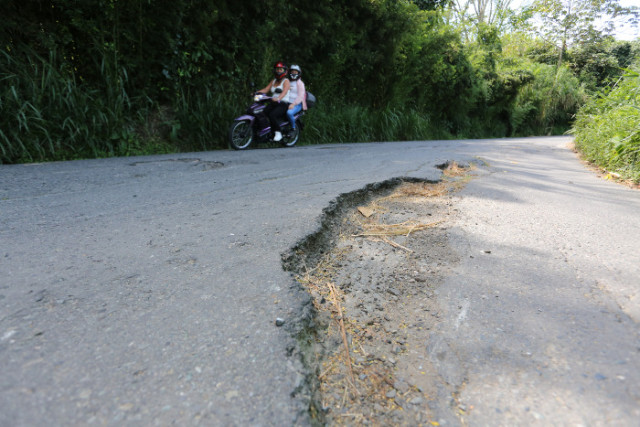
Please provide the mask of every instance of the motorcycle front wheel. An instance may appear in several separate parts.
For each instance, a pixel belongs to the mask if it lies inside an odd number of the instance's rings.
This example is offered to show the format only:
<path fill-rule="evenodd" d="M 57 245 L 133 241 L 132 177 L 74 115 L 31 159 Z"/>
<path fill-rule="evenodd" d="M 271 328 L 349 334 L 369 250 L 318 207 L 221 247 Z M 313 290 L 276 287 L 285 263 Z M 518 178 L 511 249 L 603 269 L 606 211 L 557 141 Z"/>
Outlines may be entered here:
<path fill-rule="evenodd" d="M 300 134 L 300 127 L 298 126 L 294 129 L 290 129 L 283 134 L 283 138 L 281 142 L 284 147 L 292 147 L 298 142 Z"/>
<path fill-rule="evenodd" d="M 245 120 L 243 121 L 235 121 L 232 125 L 229 130 L 229 143 L 230 147 L 236 150 L 243 150 L 248 148 L 251 144 L 253 138 L 253 134 L 250 121 Z"/>

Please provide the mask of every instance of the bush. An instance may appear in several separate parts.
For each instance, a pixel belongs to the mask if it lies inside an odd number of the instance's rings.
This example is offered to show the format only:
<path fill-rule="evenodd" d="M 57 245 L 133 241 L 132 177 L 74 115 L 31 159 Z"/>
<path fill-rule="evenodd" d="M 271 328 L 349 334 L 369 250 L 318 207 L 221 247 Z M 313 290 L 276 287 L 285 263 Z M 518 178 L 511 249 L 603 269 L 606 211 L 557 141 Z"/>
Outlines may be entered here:
<path fill-rule="evenodd" d="M 587 99 L 584 87 L 568 68 L 563 66 L 558 69 L 554 65 L 540 64 L 532 64 L 530 70 L 533 74 L 533 80 L 522 88 L 517 96 L 511 121 L 517 135 L 556 135 L 564 133 L 571 125 L 574 115 Z"/>
<path fill-rule="evenodd" d="M 599 95 L 595 97 L 578 112 L 572 131 L 575 137 L 576 147 L 584 156 L 588 160 L 607 170 L 618 173 L 624 178 L 640 183 L 640 74 L 636 71 L 628 70 L 626 75 L 609 91 L 604 91 Z"/>

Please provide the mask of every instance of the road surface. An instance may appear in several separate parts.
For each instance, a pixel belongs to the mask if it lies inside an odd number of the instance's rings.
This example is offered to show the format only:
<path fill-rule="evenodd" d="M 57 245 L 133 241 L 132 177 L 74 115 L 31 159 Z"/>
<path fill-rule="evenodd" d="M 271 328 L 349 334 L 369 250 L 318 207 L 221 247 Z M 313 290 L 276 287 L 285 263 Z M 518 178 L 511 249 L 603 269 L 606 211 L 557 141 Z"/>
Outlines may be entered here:
<path fill-rule="evenodd" d="M 434 408 L 443 424 L 607 424 L 630 425 L 640 418 L 640 298 L 640 192 L 598 178 L 581 164 L 567 147 L 569 137 L 331 145 L 241 152 L 225 151 L 24 165 L 0 165 L 0 425 L 281 425 L 308 424 L 309 391 L 291 332 L 306 309 L 307 297 L 281 265 L 281 254 L 318 227 L 323 208 L 341 194 L 396 177 L 437 179 L 441 173 L 435 166 L 449 160 L 479 163 L 481 176 L 466 185 L 457 204 L 461 215 L 450 236 L 463 261 L 437 292 L 447 321 L 425 338 L 425 357 L 437 364 L 444 386 Z M 285 327 L 275 327 L 275 318 L 285 319 Z"/>

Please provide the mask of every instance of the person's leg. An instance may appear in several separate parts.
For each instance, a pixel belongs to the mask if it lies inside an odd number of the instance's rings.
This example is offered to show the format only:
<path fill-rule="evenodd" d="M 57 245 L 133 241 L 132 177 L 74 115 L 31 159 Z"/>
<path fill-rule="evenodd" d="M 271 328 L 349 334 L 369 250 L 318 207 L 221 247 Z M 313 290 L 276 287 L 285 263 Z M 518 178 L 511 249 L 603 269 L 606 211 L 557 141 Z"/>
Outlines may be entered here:
<path fill-rule="evenodd" d="M 268 113 L 272 129 L 272 130 L 277 131 L 281 131 L 280 127 L 279 120 L 285 113 L 288 107 L 283 103 L 274 103 L 269 106 L 272 106 Z"/>
<path fill-rule="evenodd" d="M 281 130 L 280 126 L 279 121 L 281 117 L 285 116 L 289 103 L 282 102 L 275 105 L 271 111 L 269 112 L 269 116 L 272 128 L 274 132 L 274 141 L 280 141 L 282 138 Z"/>
<path fill-rule="evenodd" d="M 291 124 L 292 129 L 296 128 L 294 115 L 295 116 L 301 109 L 303 104 L 298 104 L 292 109 L 288 109 L 287 112 L 288 117 L 289 121 Z"/>
<path fill-rule="evenodd" d="M 277 104 L 273 103 L 268 103 L 263 111 L 263 114 L 266 115 L 270 122 L 270 124 L 273 131 L 274 126 L 273 119 L 272 121 L 271 115 L 273 111 Z"/>

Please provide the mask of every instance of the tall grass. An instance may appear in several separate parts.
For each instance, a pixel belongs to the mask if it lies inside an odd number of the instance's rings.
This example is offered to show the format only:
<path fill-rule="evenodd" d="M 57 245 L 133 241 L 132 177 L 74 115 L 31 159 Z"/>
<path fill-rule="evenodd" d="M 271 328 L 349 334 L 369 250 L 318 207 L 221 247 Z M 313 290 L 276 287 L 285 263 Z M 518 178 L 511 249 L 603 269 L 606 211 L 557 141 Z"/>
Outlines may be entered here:
<path fill-rule="evenodd" d="M 200 88 L 190 87 L 178 88 L 174 104 L 176 120 L 174 126 L 178 127 L 177 131 L 172 134 L 172 142 L 182 150 L 205 150 L 228 148 L 227 134 L 234 117 L 240 115 L 251 101 L 249 96 L 243 98 L 235 92 L 230 92 L 221 85 L 215 87 L 208 85 Z"/>
<path fill-rule="evenodd" d="M 117 70 L 103 62 L 100 67 L 103 82 L 99 87 L 82 84 L 65 62 L 59 61 L 54 50 L 46 59 L 31 52 L 21 55 L 11 55 L 3 50 L 0 54 L 0 97 L 0 163 L 8 163 L 110 156 L 128 154 L 133 146 L 139 145 L 134 130 L 141 117 L 140 109 L 134 109 L 125 88 L 127 79 L 126 69 Z"/>
<path fill-rule="evenodd" d="M 522 88 L 519 92 L 512 110 L 510 121 L 515 135 L 556 135 L 564 133 L 571 125 L 573 116 L 586 101 L 586 93 L 584 87 L 568 68 L 564 67 L 557 69 L 554 65 L 540 64 L 532 64 L 531 70 L 534 76 L 533 80 Z"/>
<path fill-rule="evenodd" d="M 437 124 L 433 123 L 429 117 L 411 109 L 397 109 L 391 108 L 376 110 L 355 105 L 337 104 L 329 105 L 319 102 L 318 107 L 310 112 L 304 132 L 303 143 L 319 144 L 324 143 L 335 143 L 379 141 L 396 141 L 438 139 L 452 138 L 450 134 Z"/>
<path fill-rule="evenodd" d="M 54 50 L 47 59 L 28 51 L 21 54 L 0 51 L 0 163 L 40 161 L 217 149 L 227 147 L 227 131 L 234 117 L 242 113 L 251 100 L 245 96 L 248 89 L 234 88 L 226 82 L 219 84 L 208 78 L 172 82 L 171 95 L 165 98 L 166 104 L 161 106 L 144 95 L 144 88 L 133 94 L 126 69 L 117 66 L 113 55 L 102 55 L 103 60 L 97 66 L 97 77 L 90 84 L 82 81 L 68 63 L 57 57 Z M 401 105 L 376 108 L 339 102 L 324 102 L 321 98 L 318 106 L 306 116 L 302 144 L 350 142 L 419 140 L 464 137 L 502 136 L 508 134 L 505 119 L 492 113 L 479 118 L 465 113 L 449 119 L 452 123 L 435 120 L 429 113 Z M 583 93 L 577 80 L 567 72 L 555 73 L 550 66 L 540 65 L 535 71 L 536 79 L 521 92 L 509 118 L 514 134 L 557 133 L 558 127 L 567 126 L 569 115 L 582 100 Z M 637 152 L 627 136 L 613 137 L 616 158 L 637 158 Z M 632 107 L 626 114 L 636 114 Z"/>
<path fill-rule="evenodd" d="M 640 183 L 640 72 L 629 70 L 612 89 L 594 98 L 579 111 L 571 132 L 575 135 L 576 148 L 590 161 L 605 169 L 619 174 L 624 178 Z"/>

